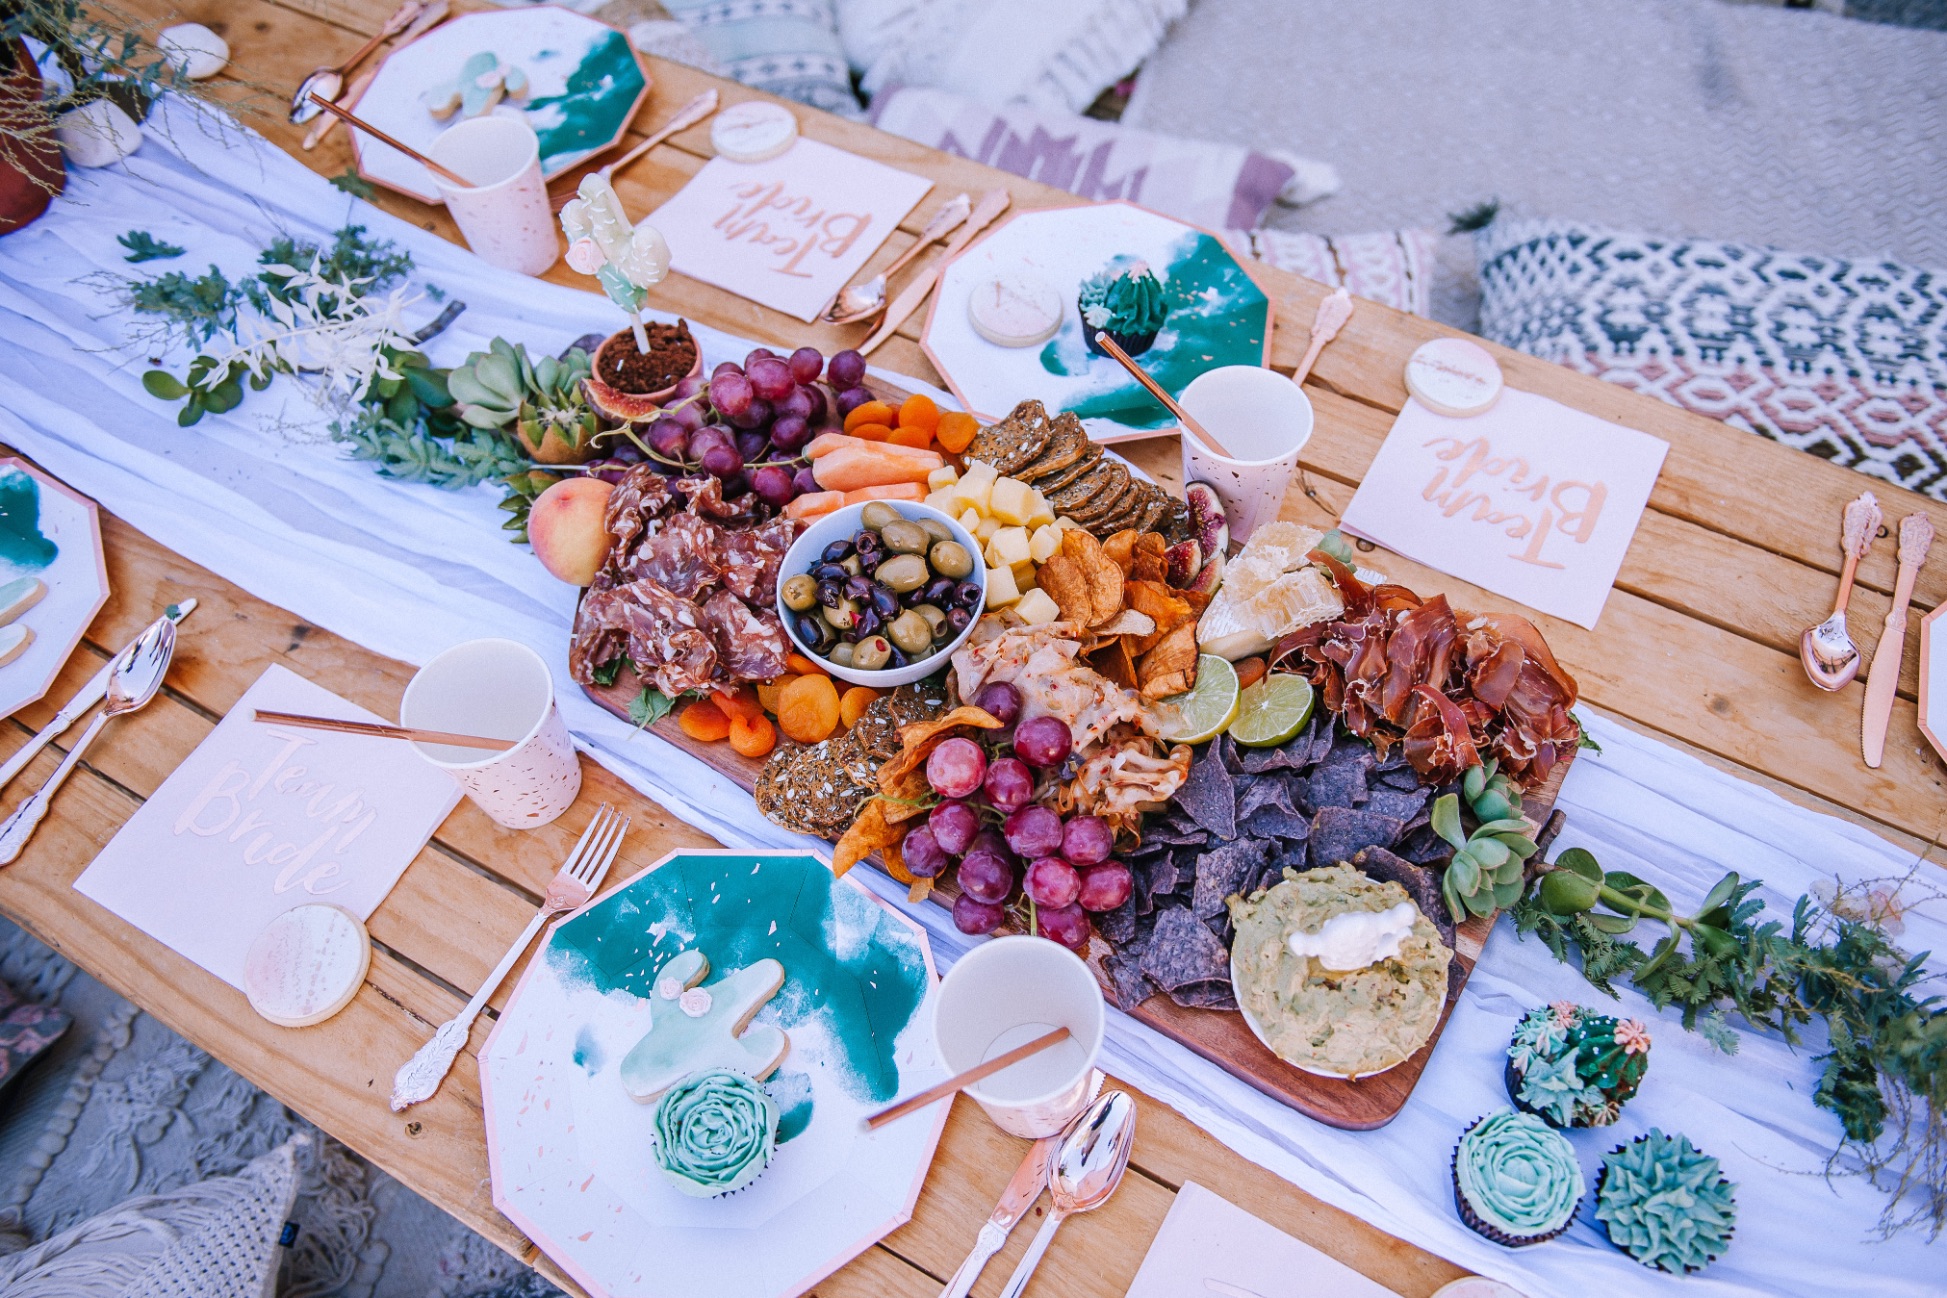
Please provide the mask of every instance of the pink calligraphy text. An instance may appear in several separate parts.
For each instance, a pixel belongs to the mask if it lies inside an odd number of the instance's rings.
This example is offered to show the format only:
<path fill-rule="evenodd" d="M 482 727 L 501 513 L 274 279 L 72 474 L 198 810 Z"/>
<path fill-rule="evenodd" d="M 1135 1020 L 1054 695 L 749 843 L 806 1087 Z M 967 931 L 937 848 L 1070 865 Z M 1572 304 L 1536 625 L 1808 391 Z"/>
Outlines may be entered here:
<path fill-rule="evenodd" d="M 1543 568 L 1564 569 L 1566 564 L 1543 556 L 1550 538 L 1560 535 L 1577 544 L 1586 544 L 1595 532 L 1608 493 L 1606 483 L 1551 478 L 1517 456 L 1495 456 L 1488 438 L 1436 437 L 1424 443 L 1440 465 L 1421 495 L 1447 518 L 1464 517 L 1473 522 L 1500 529 L 1503 535 L 1526 544 L 1508 557 Z"/>

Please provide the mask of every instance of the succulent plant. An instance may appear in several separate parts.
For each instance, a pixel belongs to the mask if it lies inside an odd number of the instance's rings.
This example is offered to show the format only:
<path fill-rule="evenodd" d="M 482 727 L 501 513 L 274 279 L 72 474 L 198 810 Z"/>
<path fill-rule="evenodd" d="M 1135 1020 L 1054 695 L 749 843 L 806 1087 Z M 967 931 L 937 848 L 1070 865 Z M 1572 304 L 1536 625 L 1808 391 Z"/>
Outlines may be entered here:
<path fill-rule="evenodd" d="M 1455 922 L 1466 920 L 1468 914 L 1483 915 L 1512 906 L 1521 895 L 1524 863 L 1539 850 L 1520 811 L 1520 794 L 1493 762 L 1468 770 L 1461 785 L 1478 825 L 1470 835 L 1463 830 L 1458 794 L 1448 793 L 1436 800 L 1431 811 L 1431 827 L 1456 850 L 1442 877 L 1443 892 Z"/>
<path fill-rule="evenodd" d="M 600 427 L 599 417 L 586 400 L 581 383 L 591 373 L 588 353 L 574 347 L 561 358 L 529 359 L 524 346 L 495 337 L 488 352 L 474 352 L 448 376 L 448 391 L 458 405 L 461 419 L 472 427 L 511 431 L 533 459 L 542 464 L 573 464 L 585 461 L 594 453 L 593 439 Z"/>

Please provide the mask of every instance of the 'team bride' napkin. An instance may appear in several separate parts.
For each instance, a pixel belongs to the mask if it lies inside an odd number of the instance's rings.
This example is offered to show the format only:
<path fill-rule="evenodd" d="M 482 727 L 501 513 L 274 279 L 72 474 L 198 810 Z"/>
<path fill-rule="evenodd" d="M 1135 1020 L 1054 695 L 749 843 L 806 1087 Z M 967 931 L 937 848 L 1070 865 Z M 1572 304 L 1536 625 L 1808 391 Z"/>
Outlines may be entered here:
<path fill-rule="evenodd" d="M 1192 1181 L 1181 1188 L 1125 1298 L 1395 1298 L 1396 1294 L 1320 1251 L 1280 1231 Z"/>

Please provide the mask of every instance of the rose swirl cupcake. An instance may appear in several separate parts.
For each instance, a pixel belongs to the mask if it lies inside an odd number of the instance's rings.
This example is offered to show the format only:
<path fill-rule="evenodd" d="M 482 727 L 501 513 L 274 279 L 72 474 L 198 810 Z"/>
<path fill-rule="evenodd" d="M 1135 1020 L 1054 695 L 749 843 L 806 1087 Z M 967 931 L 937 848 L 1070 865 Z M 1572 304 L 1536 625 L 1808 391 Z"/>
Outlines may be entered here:
<path fill-rule="evenodd" d="M 691 1074 L 664 1093 L 657 1104 L 654 1120 L 656 1161 L 665 1178 L 681 1193 L 698 1198 L 711 1198 L 736 1192 L 749 1185 L 765 1170 L 774 1153 L 779 1111 L 764 1087 L 747 1076 L 725 1070 L 709 1070 Z"/>
<path fill-rule="evenodd" d="M 1565 1138 L 1534 1116 L 1503 1109 L 1474 1121 L 1456 1144 L 1451 1166 L 1456 1208 L 1463 1222 L 1485 1238 L 1509 1248 L 1542 1243 L 1561 1234 L 1570 1224 L 1583 1193 L 1583 1178 L 1572 1147 Z"/>

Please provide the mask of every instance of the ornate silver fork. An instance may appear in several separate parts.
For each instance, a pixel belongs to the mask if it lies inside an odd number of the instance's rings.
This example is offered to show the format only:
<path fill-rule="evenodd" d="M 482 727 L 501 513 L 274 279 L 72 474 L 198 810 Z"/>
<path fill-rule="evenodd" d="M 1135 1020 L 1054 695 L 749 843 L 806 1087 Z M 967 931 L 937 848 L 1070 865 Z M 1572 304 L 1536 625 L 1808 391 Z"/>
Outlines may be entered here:
<path fill-rule="evenodd" d="M 432 1038 L 397 1071 L 389 1104 L 395 1113 L 433 1097 L 469 1037 L 472 1024 L 493 993 L 550 918 L 583 905 L 593 896 L 610 868 L 631 821 L 616 814 L 611 806 L 603 803 L 550 885 L 540 909 L 459 1014 L 439 1027 Z"/>

